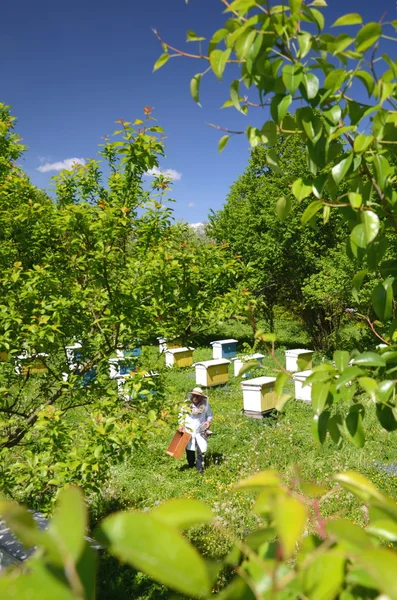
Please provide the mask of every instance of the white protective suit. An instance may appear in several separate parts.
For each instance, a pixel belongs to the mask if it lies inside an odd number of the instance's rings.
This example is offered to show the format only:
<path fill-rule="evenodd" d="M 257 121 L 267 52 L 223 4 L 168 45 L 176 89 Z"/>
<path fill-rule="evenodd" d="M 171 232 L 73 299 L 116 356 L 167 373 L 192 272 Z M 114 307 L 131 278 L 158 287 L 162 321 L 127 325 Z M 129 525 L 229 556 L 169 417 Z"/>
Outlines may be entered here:
<path fill-rule="evenodd" d="M 198 406 L 197 406 L 188 398 L 180 412 L 179 417 L 179 424 L 185 427 L 188 433 L 190 433 L 192 436 L 186 448 L 188 450 L 196 451 L 196 444 L 203 454 L 206 452 L 208 444 L 205 436 L 203 436 L 204 430 L 202 427 L 203 423 L 207 421 L 211 423 L 213 416 L 213 414 L 207 398 L 206 396 Z"/>

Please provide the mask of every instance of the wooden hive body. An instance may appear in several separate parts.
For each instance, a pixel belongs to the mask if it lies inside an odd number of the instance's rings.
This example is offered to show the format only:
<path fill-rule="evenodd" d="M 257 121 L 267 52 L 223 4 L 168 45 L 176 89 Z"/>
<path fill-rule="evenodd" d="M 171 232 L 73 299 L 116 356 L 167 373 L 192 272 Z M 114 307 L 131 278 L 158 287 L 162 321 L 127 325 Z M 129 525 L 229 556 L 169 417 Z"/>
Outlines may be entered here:
<path fill-rule="evenodd" d="M 256 418 L 261 418 L 269 412 L 275 409 L 277 400 L 277 396 L 274 390 L 274 385 L 277 378 L 264 376 L 252 379 L 248 379 L 242 382 L 241 386 L 243 390 L 243 400 L 244 414 Z"/>
<path fill-rule="evenodd" d="M 182 456 L 191 438 L 191 434 L 187 432 L 181 432 L 177 431 L 174 436 L 166 452 L 169 455 L 175 458 L 180 459 Z"/>
<path fill-rule="evenodd" d="M 232 339 L 227 339 L 225 340 L 220 340 L 211 342 L 213 349 L 213 359 L 217 359 L 226 358 L 228 359 L 236 356 L 237 350 L 237 346 L 238 340 Z"/>
<path fill-rule="evenodd" d="M 293 349 L 285 351 L 286 361 L 286 370 L 292 372 L 296 372 L 305 369 L 312 369 L 312 361 L 313 351 L 306 349 Z M 300 360 L 306 361 L 304 367 L 299 367 L 298 362 Z"/>
<path fill-rule="evenodd" d="M 171 366 L 185 367 L 192 366 L 193 362 L 193 348 L 183 347 L 179 347 L 177 348 L 168 348 L 165 355 L 166 366 L 173 367 Z"/>
<path fill-rule="evenodd" d="M 295 399 L 308 403 L 311 403 L 311 391 L 312 387 L 311 384 L 304 386 L 307 378 L 312 374 L 312 370 L 304 370 L 306 371 L 296 372 L 293 377 L 295 385 Z"/>
<path fill-rule="evenodd" d="M 226 359 L 215 359 L 207 361 L 203 361 L 195 364 L 196 374 L 196 383 L 198 386 L 211 387 L 224 384 L 228 382 L 228 368 L 230 361 Z"/>

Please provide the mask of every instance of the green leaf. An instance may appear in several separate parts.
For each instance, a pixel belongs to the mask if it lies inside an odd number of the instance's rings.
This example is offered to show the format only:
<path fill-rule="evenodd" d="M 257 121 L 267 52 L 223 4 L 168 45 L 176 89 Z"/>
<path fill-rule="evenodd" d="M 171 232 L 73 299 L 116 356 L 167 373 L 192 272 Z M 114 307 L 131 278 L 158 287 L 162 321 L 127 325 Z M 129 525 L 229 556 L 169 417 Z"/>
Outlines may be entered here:
<path fill-rule="evenodd" d="M 211 522 L 214 516 L 211 510 L 202 502 L 198 500 L 185 498 L 187 499 L 172 499 L 160 505 L 150 512 L 151 515 L 165 524 L 178 529 L 184 529 L 192 526 Z"/>
<path fill-rule="evenodd" d="M 354 471 L 346 471 L 348 472 L 336 474 L 334 478 L 342 487 L 353 494 L 367 504 L 376 502 L 386 507 L 388 506 L 388 498 L 382 494 L 374 484 L 366 477 Z"/>
<path fill-rule="evenodd" d="M 345 571 L 345 555 L 340 549 L 334 548 L 324 553 L 314 554 L 313 559 L 310 560 L 308 565 L 302 569 L 302 578 L 305 597 L 311 600 L 333 600 L 338 597 L 344 581 Z"/>
<path fill-rule="evenodd" d="M 337 380 L 335 384 L 336 389 L 339 390 L 343 386 L 348 383 L 352 381 L 358 376 L 363 374 L 363 371 L 357 366 L 353 366 L 346 368 L 343 373 Z"/>
<path fill-rule="evenodd" d="M 192 97 L 199 106 L 201 106 L 199 99 L 199 93 L 202 74 L 198 73 L 200 74 L 197 74 L 191 79 L 190 84 L 190 92 Z"/>
<path fill-rule="evenodd" d="M 342 113 L 341 109 L 338 105 L 334 105 L 333 107 L 328 110 L 323 112 L 323 116 L 333 125 L 338 125 L 340 120 L 341 120 Z"/>
<path fill-rule="evenodd" d="M 303 75 L 303 85 L 306 91 L 307 97 L 309 100 L 315 98 L 318 92 L 319 88 L 319 81 L 315 74 L 309 73 L 307 73 Z"/>
<path fill-rule="evenodd" d="M 378 318 L 382 321 L 388 320 L 392 318 L 393 312 L 393 300 L 394 296 L 393 291 L 393 286 L 394 278 L 389 276 L 386 280 L 376 286 L 373 291 L 371 297 L 372 304 L 376 314 Z"/>
<path fill-rule="evenodd" d="M 230 138 L 230 135 L 225 135 L 221 137 L 218 143 L 218 151 L 221 152 L 222 152 L 228 142 Z"/>
<path fill-rule="evenodd" d="M 363 390 L 368 394 L 372 401 L 375 401 L 376 394 L 378 387 L 377 382 L 373 379 L 369 377 L 359 377 L 358 381 Z"/>
<path fill-rule="evenodd" d="M 325 407 L 327 401 L 328 395 L 330 388 L 331 382 L 318 382 L 312 384 L 311 396 L 312 406 L 315 414 L 320 415 L 323 411 Z"/>
<path fill-rule="evenodd" d="M 198 36 L 194 31 L 190 30 L 188 30 L 186 37 L 186 42 L 204 41 L 206 38 Z"/>
<path fill-rule="evenodd" d="M 154 72 L 160 68 L 169 60 L 170 56 L 168 53 L 163 53 L 157 60 L 154 65 L 153 69 L 153 73 Z"/>
<path fill-rule="evenodd" d="M 85 546 L 85 538 L 87 527 L 87 510 L 82 493 L 78 488 L 70 486 L 61 490 L 59 494 L 56 507 L 48 528 L 48 533 L 55 541 L 64 559 L 71 557 L 75 563 L 77 562 Z"/>
<path fill-rule="evenodd" d="M 277 376 L 274 388 L 275 392 L 277 396 L 281 396 L 282 395 L 285 383 L 287 382 L 289 378 L 288 374 L 282 371 Z"/>
<path fill-rule="evenodd" d="M 279 165 L 279 160 L 278 156 L 274 150 L 268 150 L 267 154 L 266 155 L 266 160 L 269 165 L 273 171 L 277 174 L 281 174 L 282 172 Z"/>
<path fill-rule="evenodd" d="M 328 423 L 330 415 L 329 411 L 324 411 L 319 415 L 315 414 L 312 421 L 312 425 L 311 430 L 312 430 L 312 434 L 317 444 L 322 445 L 325 441 L 328 427 Z"/>
<path fill-rule="evenodd" d="M 280 220 L 284 221 L 287 217 L 291 209 L 291 201 L 289 197 L 281 196 L 278 200 L 276 204 L 276 213 Z"/>
<path fill-rule="evenodd" d="M 239 80 L 234 80 L 231 85 L 230 88 L 230 95 L 233 105 L 239 112 L 243 112 L 240 105 L 239 86 Z"/>
<path fill-rule="evenodd" d="M 372 136 L 366 135 L 364 134 L 360 134 L 355 138 L 354 143 L 354 152 L 359 153 L 364 153 L 374 141 L 374 137 Z"/>
<path fill-rule="evenodd" d="M 365 436 L 363 427 L 362 422 L 362 415 L 360 411 L 356 410 L 357 404 L 351 408 L 345 420 L 344 427 L 345 433 L 348 439 L 352 442 L 355 447 L 360 448 L 364 447 L 365 441 Z"/>
<path fill-rule="evenodd" d="M 237 489 L 253 489 L 273 487 L 280 487 L 280 481 L 279 476 L 277 472 L 273 470 L 267 470 L 255 474 L 242 481 L 237 483 L 235 487 Z"/>
<path fill-rule="evenodd" d="M 212 51 L 209 58 L 211 67 L 214 73 L 221 82 L 223 74 L 228 60 L 231 53 L 231 48 L 223 51 L 216 49 Z"/>
<path fill-rule="evenodd" d="M 372 549 L 374 546 L 370 538 L 362 528 L 346 519 L 336 519 L 330 521 L 326 526 L 327 532 L 336 538 L 340 542 L 354 550 L 360 549 L 358 550 Z"/>
<path fill-rule="evenodd" d="M 312 42 L 312 37 L 310 33 L 306 32 L 298 32 L 298 36 L 299 52 L 298 54 L 299 58 L 304 58 L 309 52 L 311 48 Z"/>
<path fill-rule="evenodd" d="M 376 415 L 378 420 L 380 424 L 386 431 L 391 432 L 397 430 L 397 422 L 392 408 L 384 404 L 376 403 Z"/>
<path fill-rule="evenodd" d="M 341 87 L 347 77 L 347 72 L 341 69 L 333 69 L 326 77 L 324 82 L 323 87 L 333 93 Z"/>
<path fill-rule="evenodd" d="M 361 224 L 354 227 L 350 235 L 351 248 L 354 256 L 358 257 L 361 253 L 358 251 L 365 249 L 367 244 L 366 243 L 364 226 Z"/>
<path fill-rule="evenodd" d="M 350 25 L 362 24 L 362 18 L 360 14 L 356 13 L 349 13 L 339 18 L 333 23 L 332 27 Z"/>
<path fill-rule="evenodd" d="M 294 497 L 285 495 L 279 497 L 275 505 L 273 515 L 275 528 L 280 539 L 284 557 L 287 558 L 291 557 L 294 552 L 296 544 L 301 536 L 305 528 L 307 519 L 307 510 L 304 504 Z"/>
<path fill-rule="evenodd" d="M 344 371 L 348 366 L 350 358 L 350 355 L 348 351 L 340 351 L 340 350 L 334 352 L 333 357 L 336 367 L 339 372 L 339 373 L 343 373 Z"/>
<path fill-rule="evenodd" d="M 332 176 L 335 182 L 338 186 L 347 174 L 352 164 L 353 160 L 353 154 L 351 153 L 332 168 Z"/>
<path fill-rule="evenodd" d="M 369 72 L 360 70 L 355 72 L 354 76 L 358 78 L 365 86 L 367 90 L 369 98 L 371 96 L 375 86 L 375 82 L 373 77 Z"/>
<path fill-rule="evenodd" d="M 371 351 L 367 351 L 358 355 L 353 361 L 353 364 L 366 367 L 382 367 L 386 366 L 386 362 L 380 354 Z"/>
<path fill-rule="evenodd" d="M 289 0 L 289 6 L 291 11 L 291 15 L 295 16 L 296 15 L 300 12 L 302 5 L 303 0 Z"/>
<path fill-rule="evenodd" d="M 366 244 L 368 244 L 374 240 L 378 233 L 380 227 L 380 223 L 378 215 L 372 211 L 361 211 L 361 219 L 364 229 Z"/>
<path fill-rule="evenodd" d="M 327 429 L 333 442 L 338 445 L 340 445 L 342 441 L 341 431 L 343 428 L 342 420 L 339 414 L 331 416 L 327 424 Z"/>
<path fill-rule="evenodd" d="M 379 38 L 382 34 L 382 28 L 380 24 L 375 22 L 371 22 L 362 27 L 358 33 L 356 37 L 356 50 L 359 52 L 364 52 L 372 46 Z"/>
<path fill-rule="evenodd" d="M 270 111 L 273 119 L 278 125 L 283 120 L 287 113 L 290 105 L 292 101 L 292 97 L 290 94 L 285 96 L 276 95 L 272 98 Z"/>
<path fill-rule="evenodd" d="M 391 550 L 383 548 L 378 548 L 375 550 L 362 550 L 357 556 L 357 561 L 362 564 L 379 587 L 379 590 L 391 598 L 397 598 L 397 581 L 395 575 L 397 571 L 397 556 L 395 552 Z"/>
<path fill-rule="evenodd" d="M 353 192 L 349 192 L 348 195 L 349 202 L 352 208 L 355 209 L 359 209 L 362 204 L 362 198 L 361 194 Z"/>
<path fill-rule="evenodd" d="M 302 178 L 295 180 L 293 184 L 292 185 L 292 192 L 295 197 L 298 201 L 300 201 L 306 198 L 311 195 L 312 191 L 312 184 L 310 183 L 305 183 Z"/>
<path fill-rule="evenodd" d="M 237 40 L 235 44 L 235 50 L 237 57 L 241 60 L 246 58 L 254 43 L 257 33 L 255 29 L 248 29 L 240 35 Z"/>
<path fill-rule="evenodd" d="M 178 531 L 149 514 L 118 512 L 104 519 L 97 531 L 96 536 L 99 542 L 109 547 L 110 551 L 122 561 L 127 563 L 136 569 L 145 573 L 157 581 L 187 596 L 200 597 L 206 597 L 211 591 L 209 577 L 204 560 L 190 543 L 184 539 Z"/>
<path fill-rule="evenodd" d="M 397 522 L 393 520 L 389 519 L 385 517 L 384 519 L 372 520 L 366 529 L 370 533 L 376 536 L 378 536 L 388 541 L 395 542 L 397 541 Z"/>
<path fill-rule="evenodd" d="M 316 214 L 323 206 L 324 205 L 322 201 L 320 200 L 316 200 L 312 202 L 311 202 L 305 210 L 302 216 L 301 220 L 303 224 L 305 224 L 313 218 Z"/>
<path fill-rule="evenodd" d="M 296 63 L 294 64 L 287 64 L 283 67 L 282 72 L 282 78 L 285 86 L 289 92 L 293 95 L 296 91 L 302 81 L 303 75 L 303 69 L 302 64 Z"/>
<path fill-rule="evenodd" d="M 260 130 L 262 142 L 270 147 L 275 145 L 277 141 L 277 124 L 273 121 L 266 121 Z"/>

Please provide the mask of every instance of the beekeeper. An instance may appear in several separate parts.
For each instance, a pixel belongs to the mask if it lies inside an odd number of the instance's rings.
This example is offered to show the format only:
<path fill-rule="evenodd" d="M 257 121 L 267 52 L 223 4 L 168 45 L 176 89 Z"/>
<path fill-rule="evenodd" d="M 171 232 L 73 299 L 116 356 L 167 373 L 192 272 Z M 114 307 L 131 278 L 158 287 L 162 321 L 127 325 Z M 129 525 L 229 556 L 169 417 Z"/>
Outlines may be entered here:
<path fill-rule="evenodd" d="M 200 387 L 195 387 L 188 395 L 180 412 L 179 417 L 179 430 L 188 432 L 192 436 L 186 448 L 186 455 L 189 468 L 196 466 L 198 472 L 203 474 L 204 466 L 204 456 L 208 445 L 207 438 L 212 433 L 209 428 L 213 418 L 213 414 L 207 397 Z"/>

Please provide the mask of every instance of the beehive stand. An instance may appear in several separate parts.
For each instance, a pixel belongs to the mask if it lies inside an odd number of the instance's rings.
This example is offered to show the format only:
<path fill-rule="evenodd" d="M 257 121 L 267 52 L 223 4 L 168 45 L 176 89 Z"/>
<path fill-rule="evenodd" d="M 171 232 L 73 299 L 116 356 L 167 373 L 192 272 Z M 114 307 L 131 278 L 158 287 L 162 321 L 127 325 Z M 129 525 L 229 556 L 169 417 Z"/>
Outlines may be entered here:
<path fill-rule="evenodd" d="M 228 359 L 236 356 L 237 350 L 237 346 L 238 340 L 232 339 L 222 340 L 214 341 L 210 343 L 213 348 L 213 359 L 217 359 L 226 358 Z"/>
<path fill-rule="evenodd" d="M 192 436 L 186 432 L 181 432 L 177 431 L 174 436 L 166 452 L 170 456 L 179 459 L 181 458 Z"/>
<path fill-rule="evenodd" d="M 228 368 L 230 361 L 226 359 L 215 359 L 217 360 L 212 360 L 195 363 L 196 377 L 196 384 L 205 387 L 212 387 L 225 384 L 228 382 Z"/>
<path fill-rule="evenodd" d="M 306 371 L 297 372 L 293 375 L 293 379 L 295 384 L 295 399 L 308 403 L 311 403 L 311 388 L 312 388 L 311 384 L 304 387 L 307 378 L 312 374 L 312 370 L 304 370 Z"/>
<path fill-rule="evenodd" d="M 243 402 L 244 414 L 247 416 L 260 419 L 276 408 L 277 396 L 274 390 L 274 386 L 276 378 L 263 376 L 258 378 L 248 379 L 241 383 L 241 386 L 243 390 Z"/>
<path fill-rule="evenodd" d="M 285 351 L 286 361 L 286 370 L 294 373 L 298 371 L 303 367 L 299 367 L 298 362 L 300 360 L 305 360 L 305 366 L 308 370 L 312 368 L 312 361 L 313 351 L 306 349 L 294 349 Z"/>

